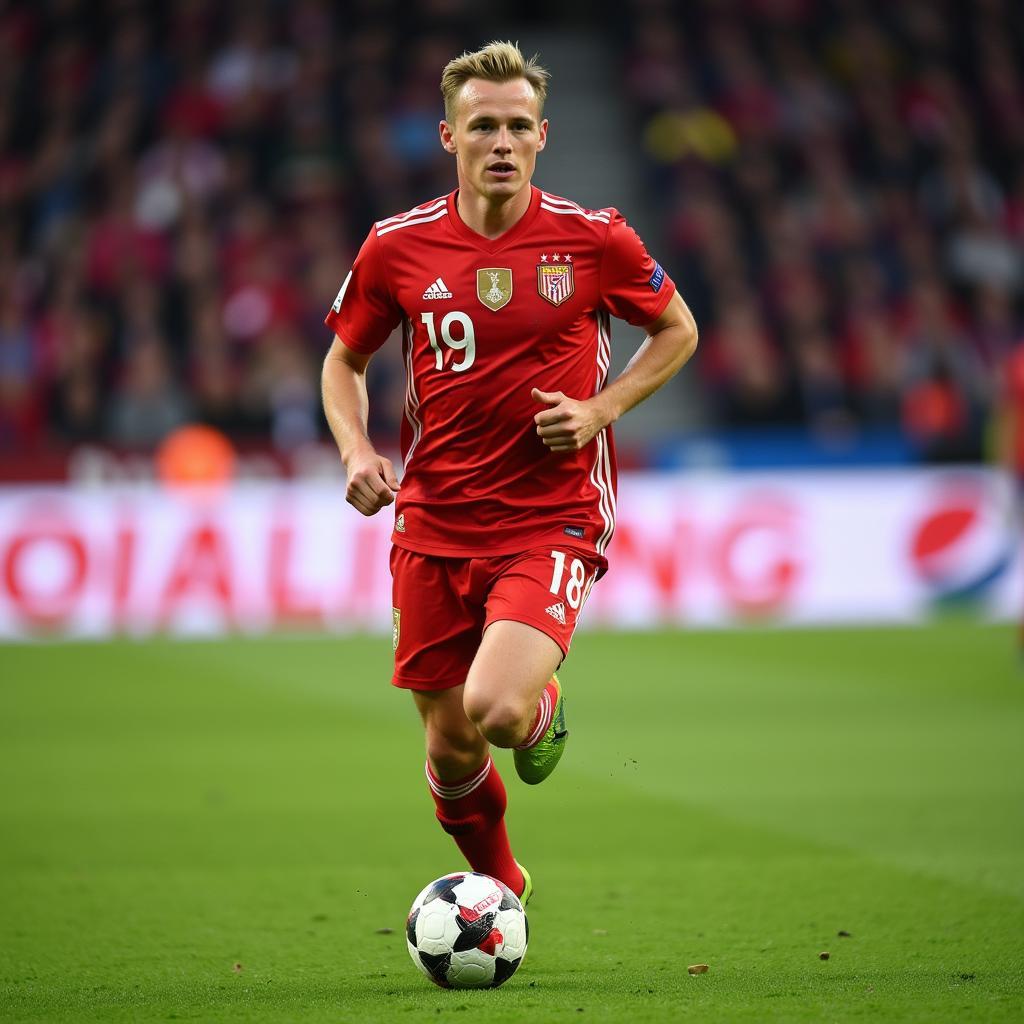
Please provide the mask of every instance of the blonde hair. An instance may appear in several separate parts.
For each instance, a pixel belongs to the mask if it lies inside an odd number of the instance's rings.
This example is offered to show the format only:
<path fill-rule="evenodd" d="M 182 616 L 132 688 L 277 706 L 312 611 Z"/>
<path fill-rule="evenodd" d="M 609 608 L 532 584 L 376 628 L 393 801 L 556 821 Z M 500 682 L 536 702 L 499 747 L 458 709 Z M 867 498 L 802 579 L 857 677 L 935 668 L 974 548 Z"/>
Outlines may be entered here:
<path fill-rule="evenodd" d="M 466 52 L 448 62 L 443 71 L 440 86 L 444 100 L 446 121 L 454 123 L 455 103 L 460 90 L 467 80 L 474 78 L 501 83 L 525 77 L 533 89 L 541 112 L 546 98 L 549 73 L 538 64 L 536 54 L 527 61 L 517 45 L 509 41 L 492 41 L 480 50 L 473 52 Z"/>

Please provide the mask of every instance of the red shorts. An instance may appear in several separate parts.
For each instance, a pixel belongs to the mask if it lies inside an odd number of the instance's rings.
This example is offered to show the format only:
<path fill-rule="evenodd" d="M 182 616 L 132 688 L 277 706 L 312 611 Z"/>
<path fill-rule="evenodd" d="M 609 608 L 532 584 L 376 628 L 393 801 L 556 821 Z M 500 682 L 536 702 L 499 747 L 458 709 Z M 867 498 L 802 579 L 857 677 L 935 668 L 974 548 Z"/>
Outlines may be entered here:
<path fill-rule="evenodd" d="M 455 558 L 426 555 L 393 546 L 390 561 L 393 580 L 393 640 L 395 655 L 394 686 L 418 690 L 441 690 L 463 684 L 487 626 L 497 620 L 514 620 L 531 626 L 550 636 L 567 655 L 578 615 L 603 564 L 599 556 L 566 547 L 556 551 L 547 546 L 516 554 L 475 558 Z"/>

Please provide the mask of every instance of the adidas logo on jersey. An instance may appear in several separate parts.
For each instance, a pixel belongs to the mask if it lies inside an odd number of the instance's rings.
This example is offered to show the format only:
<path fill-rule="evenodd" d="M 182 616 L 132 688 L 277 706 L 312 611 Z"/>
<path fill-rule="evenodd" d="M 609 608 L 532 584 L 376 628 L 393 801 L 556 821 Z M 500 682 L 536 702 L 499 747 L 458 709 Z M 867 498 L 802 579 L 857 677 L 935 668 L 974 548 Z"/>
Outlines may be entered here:
<path fill-rule="evenodd" d="M 565 609 L 563 602 L 559 602 L 549 606 L 545 609 L 548 614 L 560 624 L 564 626 L 566 624 Z"/>
<path fill-rule="evenodd" d="M 421 297 L 425 300 L 434 300 L 449 299 L 453 297 L 453 293 L 449 291 L 442 279 L 439 276 L 435 281 L 428 286 Z"/>

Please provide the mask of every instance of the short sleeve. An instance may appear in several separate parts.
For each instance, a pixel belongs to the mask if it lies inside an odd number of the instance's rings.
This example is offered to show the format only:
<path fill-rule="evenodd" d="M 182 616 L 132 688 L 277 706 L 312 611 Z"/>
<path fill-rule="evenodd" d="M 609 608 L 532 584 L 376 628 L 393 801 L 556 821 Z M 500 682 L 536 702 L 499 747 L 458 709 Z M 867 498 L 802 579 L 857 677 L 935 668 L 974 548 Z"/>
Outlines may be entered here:
<path fill-rule="evenodd" d="M 375 227 L 366 238 L 349 273 L 343 283 L 325 322 L 350 349 L 363 354 L 371 354 L 381 346 L 402 319 L 403 312 L 391 296 Z"/>
<path fill-rule="evenodd" d="M 613 210 L 602 256 L 600 274 L 601 304 L 614 316 L 636 326 L 643 326 L 652 322 L 663 312 L 676 289 L 675 285 L 662 268 L 649 254 L 643 242 L 618 211 Z"/>

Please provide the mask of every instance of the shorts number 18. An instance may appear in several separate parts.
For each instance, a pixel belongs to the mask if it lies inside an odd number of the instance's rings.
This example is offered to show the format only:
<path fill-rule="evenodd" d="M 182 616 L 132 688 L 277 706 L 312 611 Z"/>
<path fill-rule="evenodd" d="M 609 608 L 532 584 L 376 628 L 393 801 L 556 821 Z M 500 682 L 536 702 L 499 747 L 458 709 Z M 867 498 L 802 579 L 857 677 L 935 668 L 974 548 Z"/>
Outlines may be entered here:
<path fill-rule="evenodd" d="M 569 578 L 565 588 L 565 598 L 571 608 L 577 609 L 583 596 L 586 572 L 583 562 L 579 558 L 574 558 L 569 567 Z M 566 566 L 566 556 L 565 552 L 555 550 L 550 553 L 554 563 L 550 591 L 556 595 L 560 593 Z"/>

